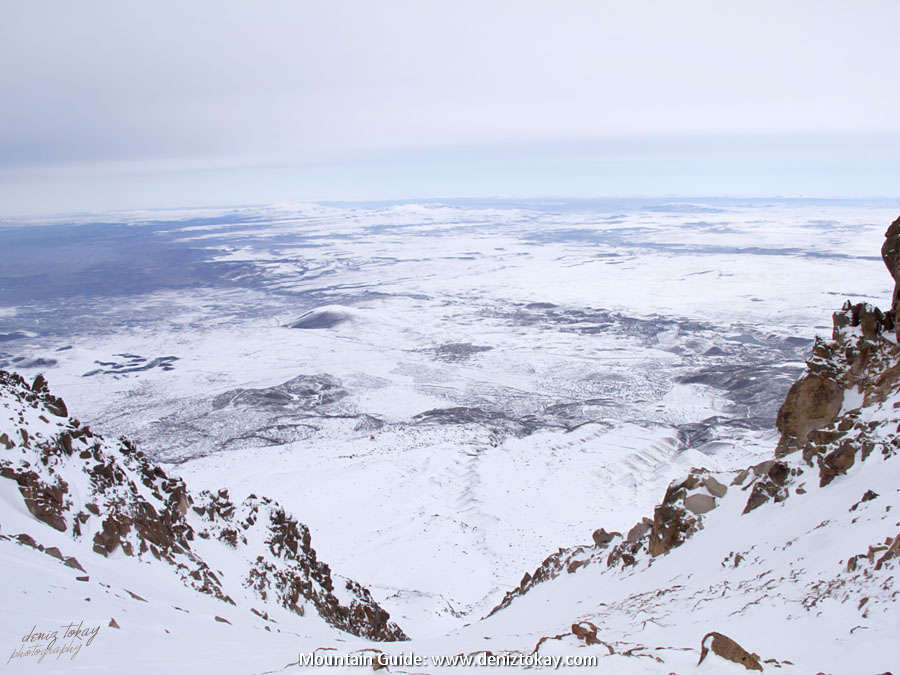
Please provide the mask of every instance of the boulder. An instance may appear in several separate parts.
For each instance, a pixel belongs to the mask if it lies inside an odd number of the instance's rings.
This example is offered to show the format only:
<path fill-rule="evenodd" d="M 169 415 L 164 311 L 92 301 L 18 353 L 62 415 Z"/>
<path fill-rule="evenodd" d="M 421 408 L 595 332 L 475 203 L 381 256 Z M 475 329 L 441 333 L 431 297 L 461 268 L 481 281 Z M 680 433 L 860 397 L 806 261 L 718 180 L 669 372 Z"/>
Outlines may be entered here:
<path fill-rule="evenodd" d="M 718 632 L 710 632 L 701 639 L 701 654 L 697 666 L 701 664 L 707 656 L 710 650 L 718 656 L 725 659 L 744 666 L 748 670 L 763 671 L 759 655 L 747 651 L 732 639 Z"/>
<path fill-rule="evenodd" d="M 617 532 L 608 532 L 603 528 L 593 531 L 592 537 L 594 542 L 597 547 L 604 547 L 617 536 L 621 536 L 621 533 Z"/>
<path fill-rule="evenodd" d="M 880 570 L 885 563 L 889 561 L 900 557 L 900 534 L 899 534 L 893 538 L 888 540 L 888 545 L 885 553 L 880 557 L 875 566 L 875 570 Z"/>
<path fill-rule="evenodd" d="M 651 529 L 653 521 L 645 517 L 642 521 L 634 525 L 627 533 L 626 540 L 629 543 L 633 543 L 639 541 Z"/>
<path fill-rule="evenodd" d="M 727 487 L 711 476 L 706 476 L 703 481 L 702 484 L 711 495 L 720 498 L 724 496 L 727 491 Z"/>
<path fill-rule="evenodd" d="M 66 558 L 64 564 L 68 567 L 75 569 L 85 572 L 86 571 L 76 558 L 71 556 Z"/>
<path fill-rule="evenodd" d="M 587 621 L 583 621 L 571 625 L 571 632 L 579 639 L 583 641 L 587 645 L 601 644 L 601 640 L 597 639 L 597 625 Z"/>
<path fill-rule="evenodd" d="M 44 483 L 36 473 L 29 471 L 15 475 L 4 475 L 17 481 L 26 506 L 34 517 L 60 531 L 65 532 L 67 528 L 66 521 L 63 515 L 65 496 L 68 490 L 68 485 L 61 480 L 53 484 Z"/>
<path fill-rule="evenodd" d="M 880 309 L 866 303 L 866 304 L 857 305 L 858 309 L 858 324 L 865 339 L 874 340 L 880 332 L 883 324 L 884 316 Z"/>
<path fill-rule="evenodd" d="M 758 478 L 754 485 L 742 514 L 747 514 L 770 499 L 779 502 L 784 501 L 788 496 L 786 485 L 790 476 L 789 466 L 782 461 L 770 460 L 751 467 Z"/>
<path fill-rule="evenodd" d="M 649 549 L 650 555 L 654 557 L 661 555 L 680 545 L 692 534 L 698 529 L 698 521 L 694 515 L 688 512 L 679 504 L 663 504 L 655 507 L 653 523 L 650 534 Z"/>
<path fill-rule="evenodd" d="M 776 451 L 777 456 L 782 456 L 798 449 L 803 446 L 810 432 L 823 427 L 834 421 L 841 410 L 844 394 L 844 386 L 822 375 L 809 374 L 796 382 L 790 389 L 784 402 L 777 415 L 776 425 L 782 436 Z"/>
<path fill-rule="evenodd" d="M 46 379 L 43 374 L 38 374 L 33 381 L 31 386 L 31 390 L 36 393 L 45 392 L 49 390 L 48 385 Z"/>
<path fill-rule="evenodd" d="M 696 493 L 686 497 L 684 500 L 684 507 L 696 514 L 702 514 L 712 510 L 716 505 L 715 499 L 709 495 L 701 493 Z"/>
<path fill-rule="evenodd" d="M 897 218 L 889 227 L 885 234 L 885 239 L 881 251 L 882 257 L 885 264 L 895 283 L 892 299 L 891 312 L 894 317 L 898 316 L 897 311 L 900 300 L 900 218 Z M 895 330 L 898 330 L 898 336 L 900 336 L 900 324 L 897 324 Z"/>
<path fill-rule="evenodd" d="M 856 445 L 851 441 L 843 441 L 837 448 L 826 455 L 819 463 L 820 479 L 820 487 L 826 486 L 836 477 L 845 473 L 854 464 L 856 456 Z"/>
<path fill-rule="evenodd" d="M 45 398 L 44 403 L 46 409 L 56 416 L 64 418 L 68 417 L 68 413 L 66 405 L 63 399 L 48 394 Z"/>

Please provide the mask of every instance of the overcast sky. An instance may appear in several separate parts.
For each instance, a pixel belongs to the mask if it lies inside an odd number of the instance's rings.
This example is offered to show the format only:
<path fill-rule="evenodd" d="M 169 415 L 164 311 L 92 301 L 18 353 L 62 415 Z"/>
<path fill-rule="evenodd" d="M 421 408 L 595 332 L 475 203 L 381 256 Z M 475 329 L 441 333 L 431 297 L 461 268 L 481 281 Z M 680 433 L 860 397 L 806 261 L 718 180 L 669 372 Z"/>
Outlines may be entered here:
<path fill-rule="evenodd" d="M 178 1 L 0 0 L 0 196 L 9 212 L 61 208 L 109 208 L 162 205 L 289 199 L 395 197 L 481 193 L 562 194 L 566 185 L 540 179 L 572 170 L 573 192 L 617 193 L 680 192 L 691 194 L 777 192 L 897 194 L 900 127 L 900 1 L 721 2 L 417 0 Z M 783 187 L 737 176 L 731 184 L 680 181 L 657 166 L 659 157 L 679 157 L 692 167 L 730 147 L 753 154 L 751 161 L 774 168 L 801 150 L 803 167 L 837 156 L 849 181 L 860 172 L 874 174 L 868 182 L 842 190 L 827 182 L 786 182 Z M 464 178 L 487 168 L 506 174 L 470 184 Z M 636 176 L 631 182 L 607 174 L 624 161 Z M 585 180 L 585 153 L 595 157 Z"/>

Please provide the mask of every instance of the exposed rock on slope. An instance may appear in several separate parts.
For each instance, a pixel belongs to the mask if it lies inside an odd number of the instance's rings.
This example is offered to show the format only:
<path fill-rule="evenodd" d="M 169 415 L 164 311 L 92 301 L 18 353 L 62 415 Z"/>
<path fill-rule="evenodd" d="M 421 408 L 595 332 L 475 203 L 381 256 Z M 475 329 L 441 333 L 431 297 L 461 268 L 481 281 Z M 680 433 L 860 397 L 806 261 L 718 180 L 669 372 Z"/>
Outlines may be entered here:
<path fill-rule="evenodd" d="M 807 454 L 816 446 L 837 438 L 817 432 L 831 426 L 846 407 L 845 398 L 850 408 L 883 402 L 892 392 L 900 374 L 897 362 L 900 351 L 895 342 L 885 337 L 885 332 L 893 325 L 891 316 L 868 304 L 853 305 L 848 301 L 833 317 L 834 328 L 831 342 L 817 338 L 811 357 L 807 362 L 808 373 L 791 388 L 778 415 L 778 428 L 782 436 L 775 454 L 781 456 L 803 448 Z M 853 424 L 845 420 L 844 425 Z"/>
<path fill-rule="evenodd" d="M 644 518 L 624 536 L 594 536 L 594 544 L 557 550 L 507 594 L 488 616 L 494 616 L 547 581 L 593 569 L 592 588 L 607 588 L 608 597 L 595 612 L 580 615 L 608 632 L 608 625 L 645 623 L 664 612 L 659 596 L 668 595 L 666 614 L 675 613 L 681 596 L 695 621 L 706 612 L 720 622 L 723 616 L 736 617 L 744 624 L 756 613 L 762 626 L 797 620 L 796 607 L 813 622 L 830 612 L 824 631 L 847 622 L 850 635 L 863 628 L 889 636 L 898 623 L 896 568 L 900 547 L 900 525 L 895 512 L 900 503 L 900 349 L 894 335 L 894 312 L 848 302 L 834 316 L 831 340 L 817 339 L 807 365 L 807 372 L 791 389 L 778 414 L 779 443 L 771 459 L 739 471 L 715 473 L 695 468 L 686 478 L 672 483 L 650 518 Z M 686 580 L 713 555 L 721 561 L 694 584 L 687 581 L 667 587 L 651 587 L 616 602 L 617 583 L 640 589 L 640 578 L 658 585 L 658 566 Z M 889 229 L 884 258 L 889 269 L 900 276 L 900 218 Z M 664 564 L 681 546 L 689 550 L 690 568 Z M 856 639 L 827 634 L 829 643 Z M 706 629 L 727 629 L 730 624 L 715 624 Z M 847 611 L 833 607 L 847 604 Z"/>
<path fill-rule="evenodd" d="M 769 501 L 776 503 L 808 493 L 811 483 L 824 487 L 875 452 L 884 460 L 895 457 L 900 447 L 900 348 L 885 330 L 885 315 L 871 305 L 846 303 L 835 315 L 832 341 L 817 340 L 808 364 L 808 373 L 790 389 L 778 416 L 781 437 L 774 458 L 735 472 L 716 474 L 696 468 L 683 480 L 673 482 L 651 517 L 636 523 L 626 536 L 595 538 L 595 545 L 561 549 L 547 558 L 533 573 L 524 576 L 518 587 L 508 592 L 490 614 L 497 612 L 539 583 L 599 562 L 609 567 L 630 567 L 643 560 L 649 564 L 653 558 L 683 544 L 703 526 L 704 514 L 714 510 L 730 490 L 747 493 L 741 513 L 747 514 Z"/>
<path fill-rule="evenodd" d="M 897 333 L 900 337 L 900 324 L 893 320 L 898 316 L 898 305 L 900 305 L 900 218 L 897 218 L 890 226 L 885 234 L 885 241 L 881 248 L 882 257 L 891 275 L 895 281 L 895 288 L 892 296 L 891 313 L 892 322 Z"/>
<path fill-rule="evenodd" d="M 661 504 L 656 507 L 652 518 L 646 518 L 632 527 L 624 538 L 618 532 L 610 536 L 594 537 L 595 544 L 563 549 L 547 557 L 532 574 L 525 574 L 518 587 L 508 592 L 489 615 L 506 607 L 514 600 L 527 592 L 536 585 L 565 573 L 574 573 L 583 567 L 601 563 L 608 567 L 626 568 L 636 565 L 640 558 L 652 558 L 682 544 L 695 532 L 702 527 L 702 514 L 716 507 L 717 497 L 723 496 L 728 488 L 707 470 L 695 469 L 682 481 L 671 483 Z"/>
<path fill-rule="evenodd" d="M 70 417 L 63 401 L 50 393 L 41 375 L 30 386 L 21 376 L 0 370 L 0 476 L 15 482 L 27 509 L 36 519 L 76 540 L 90 542 L 94 553 L 107 557 L 119 555 L 157 561 L 167 566 L 185 585 L 230 604 L 253 598 L 302 614 L 308 602 L 329 624 L 348 632 L 374 640 L 393 641 L 407 638 L 365 588 L 352 580 L 334 579 L 328 565 L 318 560 L 307 529 L 271 500 L 253 495 L 236 504 L 226 491 L 192 493 L 181 479 L 169 476 L 124 438 L 111 443 Z M 31 535 L 20 533 L 18 542 L 44 550 Z M 73 557 L 70 566 L 82 566 Z"/>

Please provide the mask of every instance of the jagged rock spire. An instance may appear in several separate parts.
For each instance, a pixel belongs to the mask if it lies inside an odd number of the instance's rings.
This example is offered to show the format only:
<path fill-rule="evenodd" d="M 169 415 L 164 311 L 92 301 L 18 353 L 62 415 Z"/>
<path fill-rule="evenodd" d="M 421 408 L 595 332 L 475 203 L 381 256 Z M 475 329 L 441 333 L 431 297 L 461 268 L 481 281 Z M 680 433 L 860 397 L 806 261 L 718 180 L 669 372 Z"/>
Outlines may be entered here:
<path fill-rule="evenodd" d="M 898 315 L 897 310 L 900 303 L 900 218 L 897 218 L 889 227 L 885 234 L 885 241 L 881 250 L 882 257 L 888 270 L 892 276 L 895 282 L 895 287 L 893 293 L 891 306 L 892 318 L 896 318 Z M 895 330 L 900 338 L 900 323 L 895 322 Z"/>

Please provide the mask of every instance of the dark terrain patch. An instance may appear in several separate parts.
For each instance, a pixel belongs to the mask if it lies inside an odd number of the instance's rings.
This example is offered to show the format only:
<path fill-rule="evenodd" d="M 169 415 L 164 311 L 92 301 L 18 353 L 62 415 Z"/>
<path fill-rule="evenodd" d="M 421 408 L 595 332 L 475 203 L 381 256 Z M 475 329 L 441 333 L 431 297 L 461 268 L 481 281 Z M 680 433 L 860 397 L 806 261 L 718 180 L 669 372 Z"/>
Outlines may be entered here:
<path fill-rule="evenodd" d="M 448 362 L 458 362 L 467 360 L 476 354 L 492 350 L 493 348 L 489 346 L 482 346 L 469 343 L 446 343 L 431 350 L 437 360 Z"/>
<path fill-rule="evenodd" d="M 180 358 L 176 356 L 163 356 L 149 360 L 142 356 L 130 354 L 115 354 L 121 359 L 113 361 L 103 361 L 95 360 L 95 363 L 102 367 L 85 372 L 81 377 L 88 377 L 105 374 L 117 376 L 159 368 L 166 371 L 174 370 L 174 363 Z"/>
<path fill-rule="evenodd" d="M 352 320 L 350 315 L 346 312 L 334 311 L 313 311 L 302 316 L 288 327 L 298 329 L 326 329 L 334 327 Z"/>
<path fill-rule="evenodd" d="M 487 410 L 482 408 L 458 406 L 445 408 L 431 409 L 415 415 L 412 419 L 415 424 L 458 425 L 466 425 L 471 424 L 483 426 L 489 429 L 514 435 L 520 437 L 530 435 L 539 429 L 557 425 L 551 425 L 533 415 L 515 417 L 498 410 Z"/>
<path fill-rule="evenodd" d="M 55 359 L 37 357 L 39 358 L 27 359 L 21 359 L 16 362 L 16 368 L 23 369 L 44 368 L 53 367 L 59 362 Z"/>
<path fill-rule="evenodd" d="M 12 341 L 21 339 L 29 337 L 26 333 L 19 331 L 15 331 L 10 333 L 0 333 L 0 343 Z"/>
<path fill-rule="evenodd" d="M 261 408 L 287 408 L 303 410 L 310 410 L 335 403 L 346 397 L 348 393 L 336 378 L 326 375 L 300 375 L 281 384 L 266 388 L 240 388 L 228 391 L 215 397 L 212 402 L 212 409 L 217 410 L 230 406 L 241 406 Z"/>
<path fill-rule="evenodd" d="M 774 424 L 775 416 L 784 396 L 791 385 L 803 371 L 803 367 L 779 367 L 761 363 L 718 364 L 706 366 L 691 374 L 678 377 L 675 381 L 685 384 L 700 384 L 724 390 L 733 404 L 733 413 L 740 414 L 748 419 L 755 428 L 769 428 Z"/>

